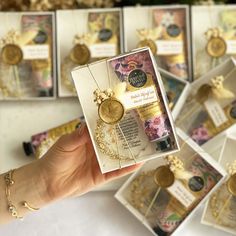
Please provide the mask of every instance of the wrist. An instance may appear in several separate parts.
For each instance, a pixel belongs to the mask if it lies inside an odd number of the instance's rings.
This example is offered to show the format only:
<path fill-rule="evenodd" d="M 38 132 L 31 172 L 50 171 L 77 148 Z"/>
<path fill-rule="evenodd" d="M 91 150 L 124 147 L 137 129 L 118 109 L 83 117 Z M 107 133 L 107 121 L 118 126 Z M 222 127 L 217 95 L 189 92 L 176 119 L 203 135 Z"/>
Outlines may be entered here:
<path fill-rule="evenodd" d="M 43 206 L 48 204 L 56 200 L 56 197 L 51 195 L 50 188 L 50 183 L 48 173 L 45 167 L 43 159 L 40 159 L 32 163 L 31 171 L 32 175 L 33 173 L 32 182 L 35 186 L 35 194 L 36 194 L 40 205 Z"/>
<path fill-rule="evenodd" d="M 39 162 L 35 160 L 35 162 L 4 174 L 0 175 L 0 197 L 2 204 L 0 204 L 0 224 L 9 222 L 14 218 L 20 218 L 26 215 L 29 211 L 36 210 L 48 204 L 51 200 L 48 195 L 47 186 L 46 182 L 41 174 L 41 167 Z"/>

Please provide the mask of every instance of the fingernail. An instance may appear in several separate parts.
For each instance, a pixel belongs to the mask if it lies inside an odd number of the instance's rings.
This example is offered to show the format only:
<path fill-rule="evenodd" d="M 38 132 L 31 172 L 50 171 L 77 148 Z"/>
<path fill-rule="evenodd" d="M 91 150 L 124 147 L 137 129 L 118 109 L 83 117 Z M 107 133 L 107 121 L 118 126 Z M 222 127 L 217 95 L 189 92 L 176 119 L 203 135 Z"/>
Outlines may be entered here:
<path fill-rule="evenodd" d="M 84 122 L 82 122 L 80 127 L 79 128 L 79 135 L 82 135 L 85 129 L 86 125 L 86 123 Z"/>

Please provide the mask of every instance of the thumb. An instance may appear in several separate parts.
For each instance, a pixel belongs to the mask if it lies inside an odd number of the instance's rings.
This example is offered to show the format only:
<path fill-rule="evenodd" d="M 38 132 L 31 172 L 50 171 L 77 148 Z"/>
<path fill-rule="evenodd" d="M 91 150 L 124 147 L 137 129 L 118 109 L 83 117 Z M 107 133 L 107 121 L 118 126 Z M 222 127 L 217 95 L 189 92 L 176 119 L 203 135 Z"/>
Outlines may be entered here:
<path fill-rule="evenodd" d="M 72 133 L 61 136 L 58 140 L 53 146 L 59 151 L 66 152 L 71 152 L 78 148 L 78 147 L 83 145 L 88 142 L 88 141 L 90 137 L 85 123 L 83 122 L 79 128 L 78 128 L 74 131 Z"/>

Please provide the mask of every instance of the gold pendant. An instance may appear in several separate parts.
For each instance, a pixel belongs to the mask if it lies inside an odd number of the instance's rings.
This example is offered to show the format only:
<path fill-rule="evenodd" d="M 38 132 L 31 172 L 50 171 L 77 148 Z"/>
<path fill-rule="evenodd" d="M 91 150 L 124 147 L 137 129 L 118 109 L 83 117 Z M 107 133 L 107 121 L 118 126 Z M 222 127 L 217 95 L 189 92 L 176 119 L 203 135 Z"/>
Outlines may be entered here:
<path fill-rule="evenodd" d="M 157 54 L 157 46 L 155 42 L 151 39 L 146 39 L 139 41 L 139 42 L 137 46 L 138 47 L 149 47 L 151 50 L 154 56 L 155 55 Z"/>
<path fill-rule="evenodd" d="M 95 99 L 94 101 L 97 103 L 98 107 L 98 114 L 100 118 L 104 123 L 112 125 L 117 124 L 123 117 L 125 113 L 125 109 L 123 104 L 116 98 L 114 96 L 114 92 L 110 89 L 108 89 L 104 91 L 96 90 L 94 91 Z"/>
<path fill-rule="evenodd" d="M 22 61 L 23 57 L 23 53 L 21 49 L 18 45 L 14 44 L 7 44 L 2 48 L 1 53 L 1 57 L 3 62 L 10 65 L 16 65 L 20 63 Z"/>
<path fill-rule="evenodd" d="M 89 48 L 84 44 L 78 43 L 77 43 L 72 49 L 70 53 L 70 58 L 73 62 L 78 64 L 81 65 L 87 64 L 89 62 L 90 58 L 91 57 Z"/>
<path fill-rule="evenodd" d="M 222 30 L 218 27 L 214 28 L 211 28 L 207 31 L 206 31 L 205 35 L 208 41 L 206 47 L 206 51 L 208 54 L 210 56 L 214 58 L 219 58 L 225 55 L 227 49 L 227 45 L 224 38 L 222 36 Z"/>
<path fill-rule="evenodd" d="M 123 118 L 124 114 L 124 107 L 122 103 L 117 99 L 113 97 L 111 97 L 106 99 L 99 105 L 98 109 L 98 113 L 100 118 L 104 123 L 109 124 L 111 125 L 116 124 Z"/>
<path fill-rule="evenodd" d="M 170 187 L 174 182 L 175 181 L 175 177 L 173 172 L 172 172 L 168 166 L 161 166 L 157 168 L 154 175 L 154 180 L 157 185 L 158 186 L 164 188 Z"/>
<path fill-rule="evenodd" d="M 227 46 L 225 41 L 222 37 L 218 36 L 216 37 L 212 36 L 209 40 L 207 44 L 206 49 L 207 53 L 212 57 L 217 58 L 224 56 L 226 52 Z"/>

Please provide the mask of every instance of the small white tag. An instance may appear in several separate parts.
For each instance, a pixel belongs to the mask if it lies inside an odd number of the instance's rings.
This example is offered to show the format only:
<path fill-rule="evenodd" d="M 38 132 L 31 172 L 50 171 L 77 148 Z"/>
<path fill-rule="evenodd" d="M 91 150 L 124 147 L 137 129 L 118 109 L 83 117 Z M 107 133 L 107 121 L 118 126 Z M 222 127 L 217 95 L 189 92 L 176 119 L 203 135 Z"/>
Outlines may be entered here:
<path fill-rule="evenodd" d="M 218 127 L 228 121 L 227 117 L 226 116 L 224 111 L 217 101 L 213 98 L 209 98 L 204 104 L 206 109 L 212 120 L 215 126 Z"/>
<path fill-rule="evenodd" d="M 157 50 L 157 55 L 171 55 L 182 54 L 183 52 L 183 41 L 175 40 L 156 40 Z"/>
<path fill-rule="evenodd" d="M 227 54 L 236 54 L 236 40 L 228 40 L 226 41 L 227 47 L 226 55 Z"/>
<path fill-rule="evenodd" d="M 23 55 L 24 59 L 26 60 L 43 59 L 48 59 L 49 57 L 49 45 L 27 45 L 22 47 Z"/>
<path fill-rule="evenodd" d="M 121 98 L 122 102 L 125 106 L 126 109 L 131 109 L 148 104 L 157 101 L 158 99 L 156 91 L 155 86 L 151 86 L 146 88 L 141 89 L 131 92 L 126 92 Z"/>
<path fill-rule="evenodd" d="M 196 199 L 196 197 L 189 191 L 186 188 L 179 180 L 175 180 L 174 184 L 170 187 L 166 189 L 180 202 L 187 208 L 191 206 L 194 202 Z"/>
<path fill-rule="evenodd" d="M 91 56 L 92 58 L 101 57 L 111 57 L 116 55 L 117 53 L 117 45 L 113 43 L 101 43 L 97 44 L 94 44 L 89 47 L 90 48 Z"/>

